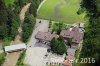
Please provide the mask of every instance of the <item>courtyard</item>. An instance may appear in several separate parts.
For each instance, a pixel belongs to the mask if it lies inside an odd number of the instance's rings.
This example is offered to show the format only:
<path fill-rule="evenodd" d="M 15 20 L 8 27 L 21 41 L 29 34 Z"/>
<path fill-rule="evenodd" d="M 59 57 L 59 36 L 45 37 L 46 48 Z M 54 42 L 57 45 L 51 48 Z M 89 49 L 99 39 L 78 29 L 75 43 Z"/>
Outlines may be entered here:
<path fill-rule="evenodd" d="M 48 20 L 36 19 L 36 23 L 35 30 L 34 29 L 31 37 L 28 43 L 27 47 L 26 56 L 24 62 L 26 64 L 30 66 L 44 66 L 45 63 L 43 62 L 43 58 L 47 52 L 47 48 L 45 47 L 41 47 L 39 44 L 38 46 L 37 39 L 35 39 L 35 36 L 39 30 L 40 31 L 47 32 L 48 31 L 49 21 Z M 41 20 L 41 24 L 40 22 Z"/>

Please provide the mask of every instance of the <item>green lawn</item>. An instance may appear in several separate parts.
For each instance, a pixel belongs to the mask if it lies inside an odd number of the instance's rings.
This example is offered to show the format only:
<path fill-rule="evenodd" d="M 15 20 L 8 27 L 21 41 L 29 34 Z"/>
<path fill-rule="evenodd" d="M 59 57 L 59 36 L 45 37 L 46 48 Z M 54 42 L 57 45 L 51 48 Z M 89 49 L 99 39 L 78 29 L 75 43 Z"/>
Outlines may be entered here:
<path fill-rule="evenodd" d="M 9 4 L 13 4 L 15 0 L 4 0 L 6 5 L 8 6 Z"/>
<path fill-rule="evenodd" d="M 78 15 L 77 16 L 77 12 L 80 6 L 80 0 L 46 0 L 46 1 L 42 6 L 38 12 L 37 18 L 38 16 L 38 18 L 47 19 L 51 19 L 52 20 L 64 22 L 70 24 L 75 23 L 84 22 L 83 17 L 84 19 L 84 14 Z"/>

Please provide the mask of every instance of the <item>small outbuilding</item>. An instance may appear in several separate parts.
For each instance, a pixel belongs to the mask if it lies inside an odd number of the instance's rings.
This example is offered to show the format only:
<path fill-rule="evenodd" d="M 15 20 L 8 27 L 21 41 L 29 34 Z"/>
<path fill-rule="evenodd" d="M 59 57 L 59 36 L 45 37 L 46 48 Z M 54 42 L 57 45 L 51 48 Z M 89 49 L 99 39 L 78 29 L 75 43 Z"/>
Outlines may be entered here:
<path fill-rule="evenodd" d="M 67 52 L 68 56 L 74 56 L 75 54 L 76 49 L 68 48 Z"/>
<path fill-rule="evenodd" d="M 81 28 L 85 28 L 85 24 L 84 23 L 80 23 L 79 26 Z"/>
<path fill-rule="evenodd" d="M 70 61 L 66 60 L 63 62 L 63 66 L 72 66 L 72 63 Z"/>
<path fill-rule="evenodd" d="M 73 56 L 67 56 L 66 58 L 70 61 L 74 61 L 75 59 L 75 57 Z"/>
<path fill-rule="evenodd" d="M 4 52 L 7 53 L 16 51 L 25 50 L 26 48 L 26 44 L 22 43 L 23 44 L 18 44 L 7 46 L 4 47 Z"/>

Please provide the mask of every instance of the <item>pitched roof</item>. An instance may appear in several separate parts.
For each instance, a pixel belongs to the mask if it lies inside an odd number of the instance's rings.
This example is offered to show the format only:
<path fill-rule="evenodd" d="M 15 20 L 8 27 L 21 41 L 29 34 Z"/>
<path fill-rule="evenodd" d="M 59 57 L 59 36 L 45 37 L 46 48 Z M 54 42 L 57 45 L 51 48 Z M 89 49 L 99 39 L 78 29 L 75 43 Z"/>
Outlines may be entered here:
<path fill-rule="evenodd" d="M 35 38 L 36 36 L 36 39 L 47 40 L 47 41 L 51 41 L 52 39 L 53 38 L 51 33 L 49 32 L 40 32 L 40 31 L 36 34 Z"/>
<path fill-rule="evenodd" d="M 72 28 L 66 30 L 62 30 L 60 34 L 62 37 L 68 38 L 72 38 L 72 42 L 78 43 L 83 39 L 84 33 L 82 33 L 78 30 L 80 29 L 76 27 Z"/>
<path fill-rule="evenodd" d="M 62 30 L 60 34 L 62 37 L 67 37 L 70 38 L 68 37 L 72 38 L 72 36 L 70 36 L 70 30 Z"/>
<path fill-rule="evenodd" d="M 75 57 L 73 56 L 67 56 L 67 59 L 70 60 L 75 60 Z"/>
<path fill-rule="evenodd" d="M 67 52 L 70 53 L 75 53 L 76 50 L 71 48 L 68 48 Z"/>
<path fill-rule="evenodd" d="M 78 44 L 72 43 L 71 46 L 71 48 L 78 48 Z"/>
<path fill-rule="evenodd" d="M 63 64 L 65 66 L 71 66 L 73 65 L 69 62 L 71 61 L 65 60 Z"/>
<path fill-rule="evenodd" d="M 22 44 L 19 44 L 7 46 L 4 47 L 5 51 L 5 52 L 9 52 L 18 50 L 22 49 L 26 49 L 26 45 L 24 43 L 20 43 Z"/>
<path fill-rule="evenodd" d="M 75 54 L 76 49 L 70 48 L 67 49 L 67 54 L 72 56 L 76 55 Z"/>

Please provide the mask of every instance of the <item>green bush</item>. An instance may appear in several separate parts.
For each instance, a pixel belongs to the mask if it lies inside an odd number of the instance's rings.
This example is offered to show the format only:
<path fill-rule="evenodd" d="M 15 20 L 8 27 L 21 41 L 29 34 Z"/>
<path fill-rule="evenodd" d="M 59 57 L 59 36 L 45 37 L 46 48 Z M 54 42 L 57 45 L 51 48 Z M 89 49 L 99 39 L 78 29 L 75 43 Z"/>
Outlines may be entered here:
<path fill-rule="evenodd" d="M 23 62 L 24 60 L 26 51 L 23 51 L 20 56 L 16 65 L 17 66 L 26 66 Z"/>
<path fill-rule="evenodd" d="M 1 53 L 0 56 L 0 66 L 2 65 L 5 59 L 5 57 L 4 53 Z"/>
<path fill-rule="evenodd" d="M 57 31 L 57 34 L 60 34 L 61 30 L 64 29 L 65 29 L 65 24 L 63 23 L 54 23 L 53 26 L 52 30 L 55 31 Z"/>
<path fill-rule="evenodd" d="M 49 24 L 49 28 L 51 28 L 52 24 L 52 22 L 50 18 Z"/>
<path fill-rule="evenodd" d="M 2 45 L 5 46 L 9 46 L 11 41 L 11 40 L 10 36 L 9 38 L 7 37 L 3 39 L 4 44 Z"/>

